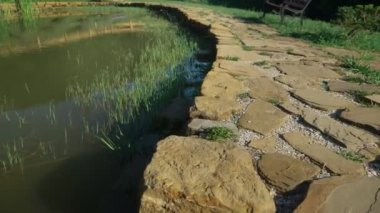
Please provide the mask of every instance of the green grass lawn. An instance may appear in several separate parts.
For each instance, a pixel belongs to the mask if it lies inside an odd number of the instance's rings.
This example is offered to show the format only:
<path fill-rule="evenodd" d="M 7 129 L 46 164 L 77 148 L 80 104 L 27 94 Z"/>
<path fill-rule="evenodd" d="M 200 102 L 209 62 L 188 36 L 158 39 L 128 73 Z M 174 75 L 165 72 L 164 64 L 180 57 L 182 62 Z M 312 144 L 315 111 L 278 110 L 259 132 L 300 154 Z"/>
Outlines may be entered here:
<path fill-rule="evenodd" d="M 303 27 L 300 26 L 299 17 L 286 16 L 286 24 L 280 24 L 280 19 L 279 15 L 271 14 L 267 14 L 266 18 L 261 19 L 261 12 L 257 11 L 224 7 L 222 6 L 217 6 L 199 3 L 199 0 L 184 0 L 180 1 L 170 0 L 131 0 L 131 2 L 156 2 L 168 4 L 177 4 L 197 6 L 210 9 L 218 13 L 226 15 L 230 15 L 238 19 L 253 23 L 263 23 L 273 27 L 279 31 L 281 35 L 293 37 L 305 40 L 315 44 L 328 46 L 341 47 L 348 49 L 380 52 L 380 33 L 376 32 L 362 31 L 349 38 L 346 36 L 349 31 L 350 30 L 336 24 L 322 21 L 306 19 Z M 2 0 L 2 2 L 9 2 L 13 0 Z M 46 0 L 34 0 L 43 2 Z M 84 1 L 91 1 L 89 0 L 81 0 Z"/>
<path fill-rule="evenodd" d="M 298 17 L 287 16 L 286 19 L 285 24 L 281 25 L 279 15 L 273 14 L 269 14 L 263 19 L 259 18 L 263 14 L 259 11 L 231 8 L 206 4 L 194 3 L 190 0 L 189 1 L 151 0 L 132 0 L 132 2 L 159 2 L 169 4 L 179 4 L 197 6 L 210 9 L 218 13 L 232 16 L 235 18 L 243 20 L 247 22 L 256 23 L 264 23 L 278 30 L 281 35 L 293 37 L 305 40 L 315 44 L 328 46 L 341 47 L 348 49 L 372 51 L 380 52 L 380 32 L 375 32 L 363 31 L 359 32 L 354 36 L 349 39 L 346 35 L 350 30 L 336 24 L 327 22 L 308 19 L 305 20 L 302 28 L 300 25 L 300 21 Z"/>

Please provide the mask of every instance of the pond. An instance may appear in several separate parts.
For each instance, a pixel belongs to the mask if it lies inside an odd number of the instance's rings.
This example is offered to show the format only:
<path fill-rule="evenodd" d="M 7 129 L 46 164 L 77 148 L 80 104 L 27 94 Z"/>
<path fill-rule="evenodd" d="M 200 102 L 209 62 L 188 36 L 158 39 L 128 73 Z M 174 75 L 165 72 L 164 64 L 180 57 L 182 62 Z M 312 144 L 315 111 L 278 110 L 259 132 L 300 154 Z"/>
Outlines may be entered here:
<path fill-rule="evenodd" d="M 0 25 L 0 93 L 0 212 L 109 212 L 111 204 L 116 202 L 112 190 L 121 173 L 121 163 L 134 152 L 133 142 L 150 131 L 154 117 L 169 101 L 178 96 L 191 99 L 208 67 L 209 62 L 199 62 L 193 58 L 197 43 L 176 26 L 144 9 L 132 8 L 90 7 L 88 8 L 56 9 L 52 11 L 39 11 L 39 17 L 29 17 L 28 24 L 22 23 L 26 21 L 12 16 L 2 18 Z"/>

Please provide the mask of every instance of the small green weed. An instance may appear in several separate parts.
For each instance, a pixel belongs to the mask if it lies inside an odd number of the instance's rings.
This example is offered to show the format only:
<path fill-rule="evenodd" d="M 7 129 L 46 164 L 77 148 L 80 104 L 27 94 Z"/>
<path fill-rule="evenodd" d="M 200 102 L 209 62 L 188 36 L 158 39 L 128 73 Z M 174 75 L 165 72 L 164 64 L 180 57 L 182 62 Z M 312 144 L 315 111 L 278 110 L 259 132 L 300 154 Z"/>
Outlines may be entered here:
<path fill-rule="evenodd" d="M 272 97 L 267 100 L 267 101 L 272 104 L 276 106 L 281 104 L 282 103 L 281 100 L 277 97 Z"/>
<path fill-rule="evenodd" d="M 361 104 L 368 106 L 372 106 L 372 105 L 371 101 L 366 98 L 366 96 L 371 95 L 374 93 L 369 93 L 364 91 L 360 91 L 354 90 L 355 91 L 351 91 L 348 93 L 354 100 L 355 101 Z"/>
<path fill-rule="evenodd" d="M 254 47 L 245 45 L 242 46 L 242 47 L 244 51 L 253 51 L 254 49 Z"/>
<path fill-rule="evenodd" d="M 260 66 L 264 66 L 268 64 L 267 61 L 259 61 L 252 64 L 255 64 L 253 65 Z"/>
<path fill-rule="evenodd" d="M 363 81 L 367 83 L 375 84 L 380 85 L 380 72 L 372 69 L 371 68 L 370 66 L 360 63 L 361 62 L 357 59 L 353 57 L 344 57 L 342 60 L 342 67 L 347 69 L 354 73 L 361 74 L 363 77 Z"/>
<path fill-rule="evenodd" d="M 208 140 L 216 141 L 220 141 L 228 139 L 232 139 L 236 137 L 236 136 L 233 132 L 233 131 L 225 127 L 213 127 L 205 130 L 206 135 L 205 133 L 205 138 Z"/>
<path fill-rule="evenodd" d="M 226 56 L 228 57 L 224 57 L 223 59 L 233 61 L 237 61 L 241 58 L 234 56 Z"/>
<path fill-rule="evenodd" d="M 273 54 L 269 52 L 260 52 L 259 55 L 267 56 L 271 56 L 269 57 L 273 56 Z"/>
<path fill-rule="evenodd" d="M 357 162 L 363 162 L 365 158 L 361 155 L 357 153 L 351 151 L 343 150 L 339 152 L 338 153 L 338 154 L 345 158 L 345 159 Z"/>
<path fill-rule="evenodd" d="M 250 97 L 249 93 L 247 92 L 245 92 L 238 95 L 239 100 L 240 99 L 245 99 Z"/>

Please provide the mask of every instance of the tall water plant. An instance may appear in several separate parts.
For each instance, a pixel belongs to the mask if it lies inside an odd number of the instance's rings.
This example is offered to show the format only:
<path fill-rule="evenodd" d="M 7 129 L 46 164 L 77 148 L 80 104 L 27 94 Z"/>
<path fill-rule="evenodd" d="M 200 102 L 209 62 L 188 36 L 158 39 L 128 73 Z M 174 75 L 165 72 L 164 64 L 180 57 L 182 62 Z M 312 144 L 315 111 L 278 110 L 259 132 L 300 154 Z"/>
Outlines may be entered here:
<path fill-rule="evenodd" d="M 153 37 L 148 42 L 139 59 L 135 59 L 133 67 L 130 64 L 132 59 L 126 55 L 121 57 L 117 70 L 104 70 L 92 83 L 85 85 L 78 83 L 72 85 L 68 90 L 68 97 L 73 98 L 78 105 L 85 109 L 98 110 L 106 113 L 107 120 L 104 128 L 110 130 L 116 124 L 127 124 L 132 122 L 143 113 L 151 113 L 158 109 L 157 104 L 165 100 L 173 90 L 173 86 L 181 82 L 183 71 L 186 65 L 186 59 L 189 60 L 195 48 L 195 43 L 187 38 L 177 27 L 172 26 L 165 22 L 150 28 Z M 178 87 L 175 87 L 175 92 L 178 92 Z"/>

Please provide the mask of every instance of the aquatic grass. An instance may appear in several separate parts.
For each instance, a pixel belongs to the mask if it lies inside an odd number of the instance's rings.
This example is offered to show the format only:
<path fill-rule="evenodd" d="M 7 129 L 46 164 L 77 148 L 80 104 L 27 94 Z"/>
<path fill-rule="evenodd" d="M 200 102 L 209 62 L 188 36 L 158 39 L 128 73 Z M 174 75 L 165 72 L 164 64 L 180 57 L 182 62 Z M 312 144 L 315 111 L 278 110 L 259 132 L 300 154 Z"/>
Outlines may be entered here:
<path fill-rule="evenodd" d="M 122 56 L 116 70 L 103 70 L 95 79 L 92 83 L 88 83 L 84 85 L 78 82 L 71 85 L 67 91 L 67 97 L 74 100 L 76 104 L 83 108 L 89 108 L 107 113 L 106 129 L 110 129 L 116 124 L 127 124 L 132 122 L 138 118 L 143 112 L 148 113 L 156 111 L 160 109 L 155 105 L 172 96 L 172 89 L 183 82 L 184 73 L 188 68 L 191 56 L 195 49 L 195 43 L 189 39 L 176 27 L 164 22 L 159 22 L 158 25 L 149 29 L 154 37 L 147 41 L 147 45 L 138 59 L 133 58 L 129 55 Z M 110 149 L 114 149 L 111 142 L 103 137 L 99 140 Z M 133 66 L 129 65 L 131 61 L 134 61 Z M 86 127 L 88 133 L 90 127 Z M 178 93 L 177 88 L 173 91 Z"/>

